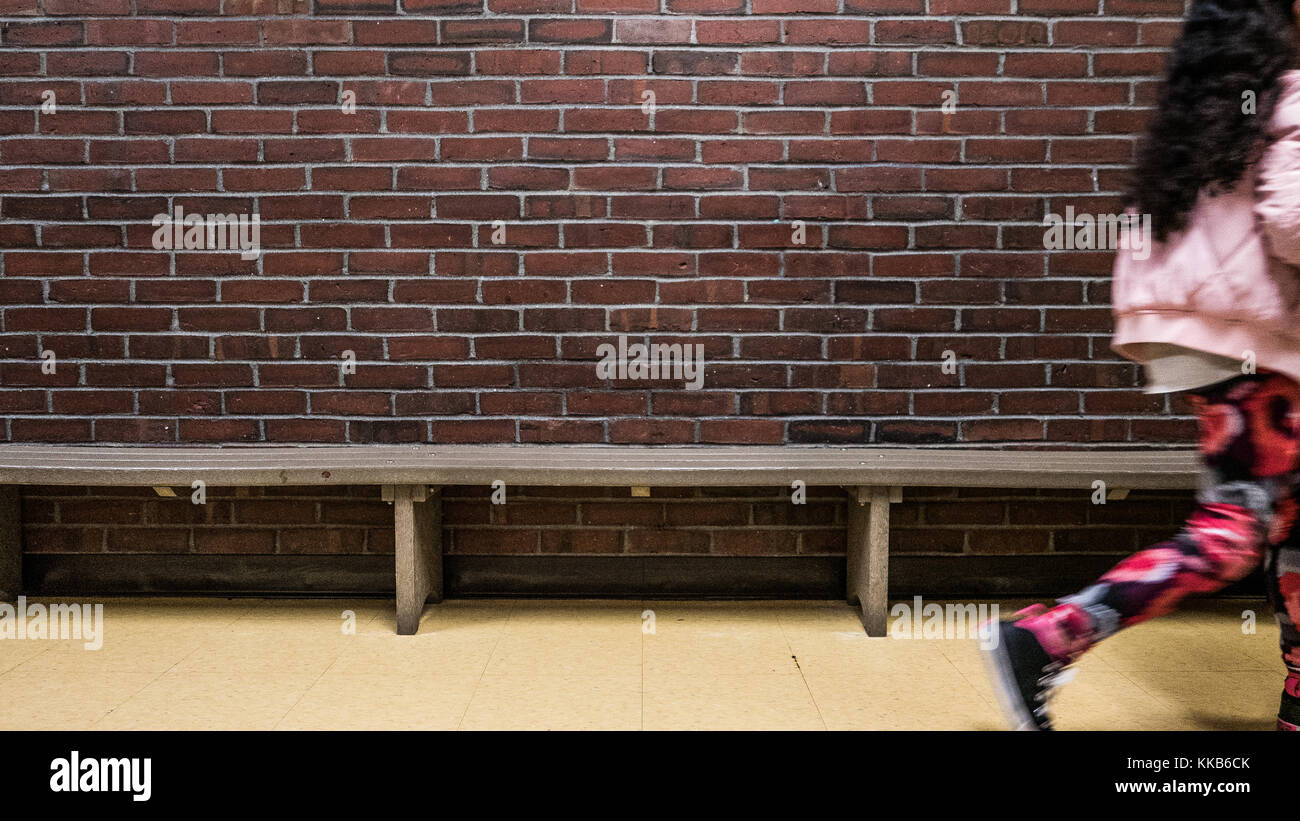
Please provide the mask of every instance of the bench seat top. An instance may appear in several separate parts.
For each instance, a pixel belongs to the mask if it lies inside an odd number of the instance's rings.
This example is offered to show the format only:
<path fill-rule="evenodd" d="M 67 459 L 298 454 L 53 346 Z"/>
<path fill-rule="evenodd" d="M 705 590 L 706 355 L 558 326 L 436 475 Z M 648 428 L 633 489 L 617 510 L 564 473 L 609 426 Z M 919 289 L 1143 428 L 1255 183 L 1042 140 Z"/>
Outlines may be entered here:
<path fill-rule="evenodd" d="M 139 446 L 4 444 L 0 446 L 0 485 L 189 486 L 197 479 L 214 486 L 429 484 L 434 485 L 489 485 L 498 479 L 510 485 L 588 486 L 787 486 L 799 479 L 809 486 L 846 485 L 1090 489 L 1097 479 L 1114 488 L 1195 488 L 1198 460 L 1191 450 L 1017 450 L 943 447 L 905 448 L 813 446 L 626 446 L 597 445 L 303 445 Z"/>

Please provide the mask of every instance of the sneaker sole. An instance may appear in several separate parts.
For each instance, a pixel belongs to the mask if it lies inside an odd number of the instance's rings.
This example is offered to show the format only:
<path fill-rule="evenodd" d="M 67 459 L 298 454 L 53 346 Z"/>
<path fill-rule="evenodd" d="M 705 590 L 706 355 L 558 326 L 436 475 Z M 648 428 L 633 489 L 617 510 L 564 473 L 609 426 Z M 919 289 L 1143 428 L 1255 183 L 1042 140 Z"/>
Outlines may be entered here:
<path fill-rule="evenodd" d="M 1018 695 L 1019 691 L 1006 648 L 1006 643 L 999 638 L 994 648 L 980 648 L 986 669 L 1005 720 L 1011 730 L 1020 731 L 1039 731 L 1038 726 Z M 1001 630 L 1000 625 L 992 625 L 991 629 Z"/>

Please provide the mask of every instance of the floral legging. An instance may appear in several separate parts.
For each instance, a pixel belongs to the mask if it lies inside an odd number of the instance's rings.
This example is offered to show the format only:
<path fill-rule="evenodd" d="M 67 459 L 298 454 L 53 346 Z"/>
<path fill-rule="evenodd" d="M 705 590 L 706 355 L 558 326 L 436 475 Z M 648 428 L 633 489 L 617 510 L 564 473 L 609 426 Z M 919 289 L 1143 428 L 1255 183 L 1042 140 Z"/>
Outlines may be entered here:
<path fill-rule="evenodd" d="M 1264 372 L 1235 378 L 1191 393 L 1197 413 L 1202 474 L 1195 509 L 1178 535 L 1126 558 L 1085 590 L 1060 600 L 1051 610 L 1038 606 L 1016 624 L 1033 630 L 1050 656 L 1059 661 L 1072 661 L 1094 644 L 1125 627 L 1168 613 L 1189 595 L 1217 592 L 1265 562 L 1269 598 L 1281 629 L 1281 650 L 1287 670 L 1286 691 L 1300 697 L 1300 527 L 1294 526 L 1300 505 L 1300 384 L 1280 374 Z"/>

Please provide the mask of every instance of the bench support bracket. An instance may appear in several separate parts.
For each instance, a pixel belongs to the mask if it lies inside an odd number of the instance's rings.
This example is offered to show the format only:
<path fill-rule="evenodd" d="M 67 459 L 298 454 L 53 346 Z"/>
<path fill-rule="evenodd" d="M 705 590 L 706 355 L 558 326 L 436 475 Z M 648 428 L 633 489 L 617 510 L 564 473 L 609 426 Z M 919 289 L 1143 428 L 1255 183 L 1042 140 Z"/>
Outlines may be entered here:
<path fill-rule="evenodd" d="M 443 595 L 441 488 L 432 488 L 422 485 L 389 485 L 382 488 L 383 498 L 394 505 L 396 594 L 397 634 L 402 635 L 415 635 L 426 602 L 441 602 Z"/>
<path fill-rule="evenodd" d="M 890 504 L 901 500 L 901 488 L 860 486 L 847 488 L 850 494 L 848 510 L 847 579 L 847 602 L 859 606 L 863 625 L 870 636 L 885 636 L 888 605 L 889 524 Z"/>
<path fill-rule="evenodd" d="M 0 601 L 15 602 L 21 590 L 21 527 L 19 490 L 18 486 L 0 486 Z"/>

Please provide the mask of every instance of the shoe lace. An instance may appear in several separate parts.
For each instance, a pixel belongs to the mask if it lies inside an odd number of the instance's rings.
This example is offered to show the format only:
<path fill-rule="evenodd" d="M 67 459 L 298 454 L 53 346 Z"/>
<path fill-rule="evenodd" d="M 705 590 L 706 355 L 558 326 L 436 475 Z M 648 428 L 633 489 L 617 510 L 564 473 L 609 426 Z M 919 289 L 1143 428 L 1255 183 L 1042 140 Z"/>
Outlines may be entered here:
<path fill-rule="evenodd" d="M 1067 683 L 1075 677 L 1076 669 L 1067 663 L 1059 661 L 1051 661 L 1042 668 L 1042 674 L 1037 680 L 1037 687 L 1034 698 L 1037 703 L 1033 711 L 1036 717 L 1042 720 L 1047 729 L 1052 729 L 1052 720 L 1049 710 L 1052 701 L 1058 691 L 1060 686 Z"/>

